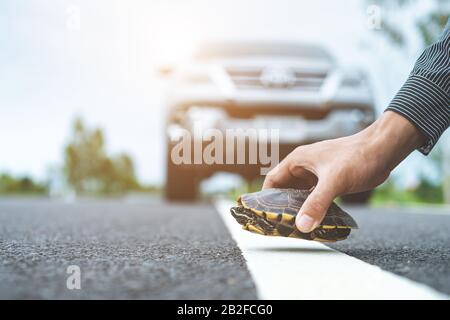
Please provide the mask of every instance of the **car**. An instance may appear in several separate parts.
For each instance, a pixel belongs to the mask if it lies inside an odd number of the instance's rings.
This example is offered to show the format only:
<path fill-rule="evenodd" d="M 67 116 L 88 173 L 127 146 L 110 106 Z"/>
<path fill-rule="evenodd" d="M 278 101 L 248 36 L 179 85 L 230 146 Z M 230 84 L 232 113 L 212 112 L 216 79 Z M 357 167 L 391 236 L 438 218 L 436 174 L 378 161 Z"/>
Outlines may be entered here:
<path fill-rule="evenodd" d="M 194 154 L 196 143 L 203 147 L 212 140 L 196 133 L 211 129 L 224 134 L 233 129 L 240 134 L 247 134 L 237 129 L 254 129 L 260 132 L 277 130 L 276 149 L 271 149 L 281 160 L 297 146 L 353 134 L 370 125 L 375 119 L 374 101 L 367 75 L 359 67 L 342 67 L 326 49 L 316 44 L 299 43 L 222 41 L 209 43 L 199 46 L 189 61 L 177 68 L 164 68 L 160 71 L 171 79 L 167 96 L 167 120 L 165 128 L 167 141 L 167 159 L 165 196 L 169 201 L 193 200 L 198 197 L 200 181 L 220 171 L 236 173 L 250 181 L 261 177 L 263 162 L 218 161 L 211 163 Z M 254 137 L 244 136 L 245 144 L 235 144 L 223 151 L 227 155 L 242 152 L 247 160 L 251 157 L 249 148 L 253 140 L 261 140 L 260 136 Z M 181 140 L 186 136 L 193 149 L 178 153 L 185 161 L 174 159 Z M 368 192 L 345 197 L 348 202 L 366 202 L 369 196 Z M 270 149 L 276 143 L 267 140 Z"/>

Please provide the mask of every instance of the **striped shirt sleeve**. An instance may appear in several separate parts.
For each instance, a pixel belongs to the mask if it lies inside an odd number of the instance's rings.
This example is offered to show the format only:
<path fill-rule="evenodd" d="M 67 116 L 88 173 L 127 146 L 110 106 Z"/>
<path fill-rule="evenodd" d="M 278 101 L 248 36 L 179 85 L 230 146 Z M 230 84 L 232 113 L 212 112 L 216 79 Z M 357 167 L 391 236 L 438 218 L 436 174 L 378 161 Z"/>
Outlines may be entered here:
<path fill-rule="evenodd" d="M 438 41 L 426 48 L 417 61 L 407 80 L 391 102 L 387 109 L 398 113 L 406 118 L 414 124 L 427 138 L 427 142 L 419 150 L 425 155 L 429 153 L 442 134 L 450 125 L 450 20 Z"/>

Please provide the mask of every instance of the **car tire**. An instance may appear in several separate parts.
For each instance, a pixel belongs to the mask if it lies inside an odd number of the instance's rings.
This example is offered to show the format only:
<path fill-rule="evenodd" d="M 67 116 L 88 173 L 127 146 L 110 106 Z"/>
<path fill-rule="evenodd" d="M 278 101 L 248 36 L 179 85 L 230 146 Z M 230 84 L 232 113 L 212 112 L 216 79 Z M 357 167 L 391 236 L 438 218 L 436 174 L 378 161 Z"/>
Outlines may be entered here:
<path fill-rule="evenodd" d="M 195 201 L 198 196 L 199 184 L 199 180 L 194 170 L 185 165 L 175 165 L 171 160 L 169 154 L 167 157 L 166 179 L 165 190 L 165 200 L 173 202 L 178 202 Z"/>
<path fill-rule="evenodd" d="M 367 204 L 369 201 L 372 194 L 372 190 L 368 190 L 370 191 L 360 192 L 361 193 L 348 194 L 340 197 L 342 198 L 343 203 L 348 204 Z"/>

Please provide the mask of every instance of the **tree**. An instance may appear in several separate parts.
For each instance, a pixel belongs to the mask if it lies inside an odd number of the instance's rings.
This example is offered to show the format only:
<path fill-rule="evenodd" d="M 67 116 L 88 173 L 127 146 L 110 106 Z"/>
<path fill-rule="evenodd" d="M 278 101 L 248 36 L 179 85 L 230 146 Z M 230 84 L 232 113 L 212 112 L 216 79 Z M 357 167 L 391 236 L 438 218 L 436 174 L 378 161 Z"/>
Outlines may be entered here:
<path fill-rule="evenodd" d="M 422 49 L 436 41 L 443 30 L 450 16 L 450 1 L 446 0 L 431 0 L 427 1 L 413 0 L 367 0 L 367 4 L 373 4 L 378 5 L 381 9 L 381 23 L 380 34 L 388 39 L 400 49 L 407 48 L 409 44 L 408 40 L 412 38 L 410 33 L 415 33 L 420 40 Z M 430 163 L 438 173 L 438 179 L 433 181 L 423 173 L 419 175 L 420 182 L 414 192 L 417 199 L 430 202 L 442 202 L 444 189 L 443 182 L 445 175 L 443 167 L 445 163 L 443 145 L 446 142 L 440 142 L 433 150 L 428 158 Z M 388 185 L 386 196 L 392 195 Z M 450 189 L 446 192 L 450 195 Z M 406 15 L 406 19 L 401 18 Z"/>
<path fill-rule="evenodd" d="M 77 194 L 117 194 L 139 189 L 139 184 L 136 180 L 133 161 L 129 155 L 123 154 L 114 157 L 108 156 L 105 150 L 105 140 L 102 130 L 98 128 L 90 129 L 86 127 L 81 119 L 76 119 L 73 126 L 73 134 L 70 142 L 65 149 L 65 165 L 64 170 L 67 181 Z"/>
<path fill-rule="evenodd" d="M 0 174 L 0 194 L 29 194 L 42 195 L 47 193 L 47 186 L 34 181 L 30 177 L 24 176 L 26 177 L 14 177 L 8 174 Z"/>

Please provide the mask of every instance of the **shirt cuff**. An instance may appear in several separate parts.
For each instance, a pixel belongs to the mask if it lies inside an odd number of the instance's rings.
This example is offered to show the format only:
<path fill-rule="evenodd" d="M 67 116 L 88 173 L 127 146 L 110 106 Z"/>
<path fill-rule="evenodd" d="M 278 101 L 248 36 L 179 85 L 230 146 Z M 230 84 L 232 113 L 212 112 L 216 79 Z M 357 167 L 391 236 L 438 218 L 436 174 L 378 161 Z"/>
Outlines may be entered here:
<path fill-rule="evenodd" d="M 386 110 L 393 111 L 405 117 L 423 133 L 427 138 L 427 142 L 419 148 L 419 151 L 426 155 L 431 151 L 441 135 L 450 125 L 450 100 L 449 95 L 440 87 L 428 79 L 420 75 L 410 75 L 408 79 L 393 99 Z"/>

